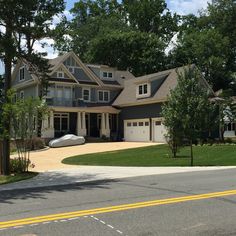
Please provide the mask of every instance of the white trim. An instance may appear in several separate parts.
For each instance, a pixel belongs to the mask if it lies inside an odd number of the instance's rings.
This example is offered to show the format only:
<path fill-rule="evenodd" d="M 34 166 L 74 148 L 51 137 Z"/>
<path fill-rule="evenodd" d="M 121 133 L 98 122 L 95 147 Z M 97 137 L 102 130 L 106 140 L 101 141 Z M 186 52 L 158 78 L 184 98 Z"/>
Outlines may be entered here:
<path fill-rule="evenodd" d="M 65 73 L 62 71 L 57 71 L 57 78 L 65 78 Z M 59 76 L 60 72 L 62 76 Z"/>
<path fill-rule="evenodd" d="M 70 129 L 70 120 L 69 113 L 61 112 L 55 112 L 53 115 L 53 119 L 58 118 L 60 119 L 60 130 L 56 130 L 55 127 L 55 121 L 54 123 L 54 127 L 55 131 L 63 132 L 64 131 L 69 131 Z M 63 130 L 62 127 L 62 119 L 63 117 L 62 116 L 64 115 L 64 118 L 67 118 L 67 130 Z"/>
<path fill-rule="evenodd" d="M 116 72 L 107 70 L 101 70 L 100 78 L 104 80 L 114 80 L 114 73 Z M 112 76 L 113 77 L 109 77 L 108 75 L 111 74 Z M 104 75 L 105 72 L 107 75 L 108 76 L 105 76 Z"/>
<path fill-rule="evenodd" d="M 26 70 L 25 65 L 24 65 L 20 67 L 19 70 L 19 82 L 25 81 L 25 68 Z M 24 75 L 22 80 L 21 77 L 21 73 L 22 69 L 24 71 L 23 74 Z"/>
<path fill-rule="evenodd" d="M 144 83 L 136 85 L 136 97 L 139 98 L 143 98 L 150 97 L 151 93 L 151 87 L 150 83 Z M 147 91 L 148 92 L 144 93 L 144 88 L 145 84 L 147 87 Z M 139 92 L 139 88 L 142 87 L 142 91 L 141 95 Z"/>
<path fill-rule="evenodd" d="M 97 90 L 97 101 L 101 103 L 106 103 L 110 102 L 110 91 L 108 90 Z M 107 92 L 108 94 L 108 99 L 106 102 L 104 99 L 104 93 Z M 103 94 L 103 100 L 100 100 L 99 97 L 99 92 L 102 92 Z"/>
<path fill-rule="evenodd" d="M 19 94 L 20 99 L 24 100 L 25 97 L 24 92 L 22 89 Z M 22 95 L 23 93 L 23 97 Z"/>
<path fill-rule="evenodd" d="M 88 102 L 92 101 L 91 100 L 91 89 L 88 87 L 83 87 L 82 90 L 82 97 L 83 101 Z M 87 90 L 89 91 L 89 99 L 87 100 L 84 99 L 84 91 Z"/>

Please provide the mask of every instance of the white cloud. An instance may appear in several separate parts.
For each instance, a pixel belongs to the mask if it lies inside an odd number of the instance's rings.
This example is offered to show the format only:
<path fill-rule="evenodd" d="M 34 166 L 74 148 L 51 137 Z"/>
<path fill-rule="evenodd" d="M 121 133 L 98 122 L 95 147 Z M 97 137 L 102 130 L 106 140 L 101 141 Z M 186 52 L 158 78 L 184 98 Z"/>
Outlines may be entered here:
<path fill-rule="evenodd" d="M 191 14 L 197 14 L 199 10 L 204 9 L 206 9 L 208 2 L 211 2 L 208 0 L 169 0 L 168 8 L 173 12 L 177 12 L 177 13 L 182 15 L 187 14 L 193 13 Z"/>
<path fill-rule="evenodd" d="M 54 44 L 54 40 L 52 39 L 45 38 L 39 41 L 36 41 L 34 45 L 34 50 L 37 52 L 46 52 L 47 54 L 48 55 L 45 57 L 49 59 L 54 58 L 58 56 L 58 51 L 54 50 L 53 46 Z"/>

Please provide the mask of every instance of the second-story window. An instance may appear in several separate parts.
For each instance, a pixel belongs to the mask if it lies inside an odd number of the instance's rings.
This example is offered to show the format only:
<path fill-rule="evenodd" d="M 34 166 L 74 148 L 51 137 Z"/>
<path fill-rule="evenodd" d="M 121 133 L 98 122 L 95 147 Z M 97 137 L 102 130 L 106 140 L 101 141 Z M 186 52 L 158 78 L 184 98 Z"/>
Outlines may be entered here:
<path fill-rule="evenodd" d="M 64 72 L 60 71 L 61 72 L 57 72 L 57 78 L 64 78 Z"/>
<path fill-rule="evenodd" d="M 21 81 L 25 80 L 25 67 L 24 66 L 20 68 L 19 73 L 19 80 Z"/>
<path fill-rule="evenodd" d="M 141 84 L 143 85 L 139 85 L 138 90 L 138 94 L 140 95 L 144 95 L 148 93 L 147 85 L 148 86 L 147 84 Z"/>
<path fill-rule="evenodd" d="M 98 91 L 98 101 L 101 102 L 109 102 L 109 94 L 110 96 L 109 91 Z"/>
<path fill-rule="evenodd" d="M 108 79 L 114 78 L 113 77 L 113 73 L 111 72 L 103 72 L 103 78 Z"/>
<path fill-rule="evenodd" d="M 90 90 L 88 89 L 83 89 L 83 100 L 86 101 L 90 101 Z"/>

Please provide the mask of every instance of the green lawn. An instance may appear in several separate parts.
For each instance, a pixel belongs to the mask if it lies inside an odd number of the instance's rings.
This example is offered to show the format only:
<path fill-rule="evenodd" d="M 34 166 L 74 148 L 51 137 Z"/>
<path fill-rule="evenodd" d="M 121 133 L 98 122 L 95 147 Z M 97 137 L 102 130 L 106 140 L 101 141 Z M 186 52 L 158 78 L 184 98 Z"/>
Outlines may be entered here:
<path fill-rule="evenodd" d="M 119 151 L 107 152 L 70 157 L 63 160 L 62 163 L 66 164 L 75 165 L 83 165 L 118 166 L 189 166 L 190 162 L 189 153 L 190 155 L 189 147 L 186 147 L 181 150 L 177 158 L 171 158 L 169 149 L 167 145 L 156 145 L 142 148 L 128 149 Z M 194 166 L 223 166 L 236 165 L 236 145 L 217 145 L 209 146 L 194 146 L 193 150 L 194 154 Z"/>
<path fill-rule="evenodd" d="M 19 181 L 28 179 L 36 176 L 39 173 L 33 172 L 29 172 L 27 173 L 16 174 L 14 175 L 4 176 L 0 175 L 0 185 L 3 184 L 11 183 L 13 182 L 17 182 Z"/>

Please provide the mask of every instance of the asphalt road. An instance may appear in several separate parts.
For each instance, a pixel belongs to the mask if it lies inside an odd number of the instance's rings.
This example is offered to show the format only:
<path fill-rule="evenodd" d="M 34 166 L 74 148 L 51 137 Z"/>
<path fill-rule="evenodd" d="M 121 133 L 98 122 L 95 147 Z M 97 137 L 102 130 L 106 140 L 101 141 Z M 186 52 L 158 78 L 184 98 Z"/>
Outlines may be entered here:
<path fill-rule="evenodd" d="M 228 192 L 228 190 L 236 190 L 236 169 L 228 170 L 206 171 L 187 173 L 149 176 L 116 180 L 99 181 L 85 184 L 68 185 L 55 187 L 29 189 L 25 190 L 0 191 L 0 235 L 8 236 L 15 235 L 27 235 L 58 236 L 62 235 L 72 236 L 76 235 L 87 236 L 111 236 L 115 235 L 138 236 L 164 235 L 168 236 L 177 235 L 183 236 L 191 235 L 210 236 L 236 235 L 236 191 Z M 5 221 L 23 219 L 18 223 L 13 222 L 4 228 Z M 33 218 L 42 215 L 46 218 Z M 215 192 L 223 192 L 219 196 Z M 28 224 L 26 218 L 30 219 Z"/>

